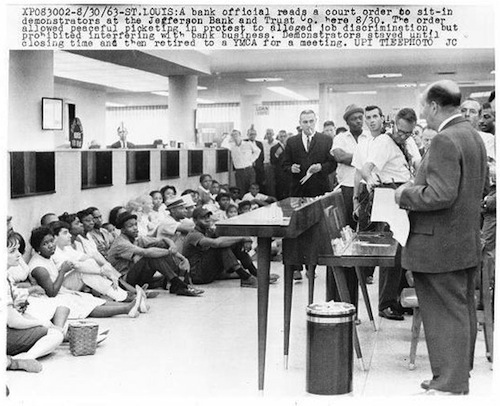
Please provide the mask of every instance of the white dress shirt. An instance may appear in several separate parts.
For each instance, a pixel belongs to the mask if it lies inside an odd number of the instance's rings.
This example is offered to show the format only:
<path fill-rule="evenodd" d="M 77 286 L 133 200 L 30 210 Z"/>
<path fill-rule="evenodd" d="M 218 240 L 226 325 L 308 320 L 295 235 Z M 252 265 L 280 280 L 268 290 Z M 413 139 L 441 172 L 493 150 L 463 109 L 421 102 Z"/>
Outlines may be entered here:
<path fill-rule="evenodd" d="M 242 169 L 247 167 L 251 167 L 255 161 L 259 156 L 261 152 L 260 148 L 256 144 L 252 142 L 242 142 L 239 146 L 235 144 L 231 144 L 231 155 L 235 169 Z"/>

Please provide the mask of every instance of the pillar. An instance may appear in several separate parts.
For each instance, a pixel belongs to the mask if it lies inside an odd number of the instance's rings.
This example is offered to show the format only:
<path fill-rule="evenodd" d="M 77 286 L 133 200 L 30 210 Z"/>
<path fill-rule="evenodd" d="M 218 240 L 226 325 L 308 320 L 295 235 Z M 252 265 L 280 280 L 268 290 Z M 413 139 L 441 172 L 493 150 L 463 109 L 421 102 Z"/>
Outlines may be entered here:
<path fill-rule="evenodd" d="M 168 109 L 169 124 L 168 133 L 165 139 L 186 143 L 196 143 L 195 126 L 197 102 L 197 89 L 198 77 L 194 75 L 187 75 L 183 76 L 169 76 L 169 86 Z"/>

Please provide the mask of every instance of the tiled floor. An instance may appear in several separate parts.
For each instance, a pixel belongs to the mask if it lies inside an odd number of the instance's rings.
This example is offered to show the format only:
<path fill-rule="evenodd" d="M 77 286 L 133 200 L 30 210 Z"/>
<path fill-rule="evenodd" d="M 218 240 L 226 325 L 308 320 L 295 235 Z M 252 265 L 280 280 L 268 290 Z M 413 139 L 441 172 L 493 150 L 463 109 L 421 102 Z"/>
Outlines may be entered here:
<path fill-rule="evenodd" d="M 199 403 L 216 398 L 218 403 L 229 398 L 245 401 L 292 401 L 296 404 L 307 404 L 311 402 L 328 405 L 347 397 L 309 395 L 305 389 L 305 382 L 307 280 L 294 284 L 294 294 L 289 369 L 284 369 L 282 350 L 283 346 L 283 282 L 270 286 L 270 296 L 265 391 L 260 395 L 257 390 L 257 333 L 256 290 L 240 288 L 238 280 L 226 280 L 208 285 L 202 298 L 177 297 L 164 292 L 157 298 L 150 300 L 151 311 L 135 319 L 120 317 L 97 320 L 101 329 L 110 328 L 109 338 L 100 345 L 95 356 L 73 357 L 69 352 L 68 344 L 63 344 L 56 353 L 42 360 L 44 369 L 39 375 L 8 371 L 7 380 L 11 392 L 10 401 L 14 404 L 105 404 L 110 405 L 135 403 L 145 398 L 158 399 L 166 403 L 174 401 Z M 411 316 L 401 323 L 375 317 L 379 329 L 375 332 L 368 319 L 364 304 L 360 301 L 360 316 L 362 323 L 358 328 L 366 370 L 362 371 L 355 358 L 353 380 L 353 393 L 346 398 L 378 397 L 385 403 L 401 396 L 414 398 L 421 393 L 419 382 L 430 377 L 425 341 L 422 336 L 417 351 L 417 368 L 411 372 L 408 368 Z M 494 396 L 492 367 L 485 357 L 484 336 L 479 331 L 477 344 L 475 369 L 472 373 L 470 401 L 475 397 L 486 397 L 481 402 Z M 317 272 L 315 296 L 316 301 L 324 300 L 325 274 L 322 266 Z M 376 308 L 377 278 L 369 288 L 372 305 Z M 282 274 L 280 263 L 272 262 L 272 271 Z"/>

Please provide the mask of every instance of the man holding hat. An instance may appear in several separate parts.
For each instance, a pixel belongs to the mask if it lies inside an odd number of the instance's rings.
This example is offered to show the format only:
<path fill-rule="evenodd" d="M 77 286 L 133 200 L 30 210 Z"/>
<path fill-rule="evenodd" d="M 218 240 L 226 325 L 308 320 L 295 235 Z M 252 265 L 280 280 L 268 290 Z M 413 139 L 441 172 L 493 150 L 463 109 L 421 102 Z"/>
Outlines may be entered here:
<path fill-rule="evenodd" d="M 110 248 L 108 255 L 109 262 L 123 275 L 126 282 L 133 285 L 141 285 L 151 282 L 156 271 L 160 272 L 165 278 L 164 287 L 170 281 L 170 293 L 186 296 L 198 296 L 199 292 L 180 279 L 175 270 L 181 270 L 187 275 L 189 271 L 189 263 L 183 256 L 179 254 L 175 245 L 171 240 L 151 237 L 139 236 L 137 221 L 137 216 L 129 212 L 125 212 L 118 215 L 116 227 L 122 231 L 114 241 Z M 182 261 L 177 265 L 173 260 L 174 255 Z"/>
<path fill-rule="evenodd" d="M 363 108 L 355 104 L 347 105 L 343 118 L 349 127 L 349 131 L 343 132 L 335 136 L 332 148 L 330 152 L 338 163 L 337 172 L 337 179 L 341 189 L 343 197 L 347 223 L 352 229 L 356 230 L 357 226 L 356 222 L 353 217 L 354 206 L 353 203 L 353 194 L 356 169 L 352 164 L 353 157 L 360 145 L 373 139 L 371 134 L 363 130 L 363 125 L 365 113 Z M 351 301 L 356 307 L 358 302 L 358 283 L 355 272 L 351 271 L 346 271 L 346 277 Z"/>
<path fill-rule="evenodd" d="M 244 266 L 249 266 L 244 257 L 239 258 L 241 252 L 241 243 L 251 242 L 251 239 L 247 237 L 215 237 L 212 227 L 211 211 L 204 208 L 196 208 L 193 213 L 193 219 L 195 223 L 195 229 L 188 234 L 184 243 L 183 254 L 189 261 L 191 265 L 191 276 L 195 284 L 205 284 L 210 283 L 219 278 L 225 273 L 236 272 L 241 280 L 241 287 L 246 287 L 257 288 L 257 278 L 250 273 Z"/>
<path fill-rule="evenodd" d="M 356 223 L 352 217 L 353 209 L 353 193 L 354 181 L 356 170 L 352 165 L 353 156 L 357 149 L 359 144 L 369 141 L 372 137 L 369 133 L 363 130 L 364 114 L 364 109 L 356 104 L 350 104 L 346 109 L 343 117 L 350 130 L 339 134 L 333 139 L 333 145 L 331 152 L 338 164 L 337 173 L 337 179 L 341 188 L 345 206 L 348 224 L 351 228 L 356 229 Z"/>

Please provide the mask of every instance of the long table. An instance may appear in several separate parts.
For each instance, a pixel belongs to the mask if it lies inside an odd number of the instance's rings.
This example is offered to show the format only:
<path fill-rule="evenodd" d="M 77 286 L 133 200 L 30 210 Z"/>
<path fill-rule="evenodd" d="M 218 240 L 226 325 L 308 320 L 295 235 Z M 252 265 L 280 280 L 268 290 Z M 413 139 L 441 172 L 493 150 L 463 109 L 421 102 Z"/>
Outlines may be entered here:
<path fill-rule="evenodd" d="M 293 268 L 303 264 L 313 267 L 319 264 L 334 266 L 349 266 L 356 265 L 356 256 L 347 260 L 350 265 L 346 265 L 339 256 L 332 256 L 329 234 L 325 228 L 325 208 L 338 206 L 338 213 L 343 212 L 343 203 L 340 192 L 333 192 L 318 198 L 303 198 L 291 197 L 236 217 L 216 223 L 217 234 L 225 236 L 257 236 L 258 276 L 258 388 L 261 392 L 264 388 L 269 290 L 269 282 L 272 238 L 283 237 L 283 262 L 285 266 L 284 286 L 285 318 L 284 356 L 288 356 L 292 293 L 293 285 Z M 346 293 L 345 284 L 340 275 L 336 280 L 338 285 L 342 300 L 348 301 L 349 297 Z M 378 264 L 376 260 L 376 252 L 370 252 L 369 257 L 375 258 L 370 263 Z M 360 255 L 363 263 L 359 265 L 364 267 L 367 257 Z M 342 216 L 338 216 L 340 225 L 346 221 Z M 332 260 L 337 261 L 333 265 Z"/>

